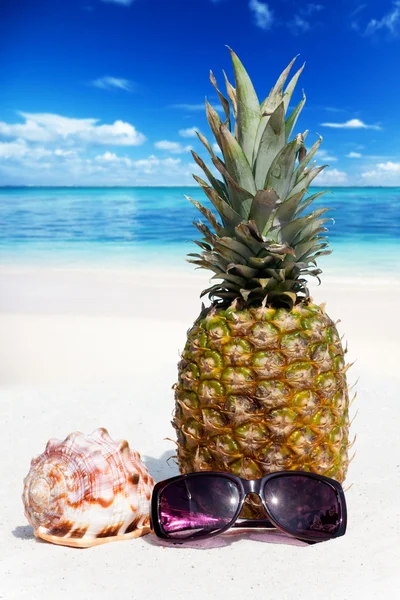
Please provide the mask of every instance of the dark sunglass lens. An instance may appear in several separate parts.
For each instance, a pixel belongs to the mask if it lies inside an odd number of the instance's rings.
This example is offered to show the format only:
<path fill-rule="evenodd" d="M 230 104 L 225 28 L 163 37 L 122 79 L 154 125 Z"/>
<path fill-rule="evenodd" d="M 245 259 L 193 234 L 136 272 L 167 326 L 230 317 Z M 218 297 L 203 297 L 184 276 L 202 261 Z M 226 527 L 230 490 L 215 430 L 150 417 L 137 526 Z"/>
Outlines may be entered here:
<path fill-rule="evenodd" d="M 264 492 L 266 501 L 272 516 L 276 523 L 289 532 L 300 537 L 304 535 L 307 537 L 311 536 L 317 539 L 328 539 L 338 531 L 341 521 L 341 513 L 339 500 L 335 489 L 325 482 L 310 477 L 299 475 L 282 475 L 274 478 L 265 483 Z"/>
<path fill-rule="evenodd" d="M 162 492 L 159 501 L 159 516 L 162 527 L 169 537 L 182 538 L 202 535 L 220 530 L 229 524 L 237 511 L 240 495 L 238 486 L 232 481 L 224 477 L 213 475 L 205 475 L 185 478 L 169 484 Z"/>

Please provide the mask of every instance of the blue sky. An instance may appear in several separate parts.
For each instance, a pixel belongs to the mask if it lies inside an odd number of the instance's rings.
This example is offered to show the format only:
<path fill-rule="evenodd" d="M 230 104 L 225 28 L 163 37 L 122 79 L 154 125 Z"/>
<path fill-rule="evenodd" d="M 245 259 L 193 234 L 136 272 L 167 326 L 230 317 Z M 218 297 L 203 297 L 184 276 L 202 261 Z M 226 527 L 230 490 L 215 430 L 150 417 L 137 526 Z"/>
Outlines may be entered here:
<path fill-rule="evenodd" d="M 192 172 L 196 172 L 190 151 L 191 147 L 206 159 L 206 152 L 195 135 L 194 128 L 211 138 L 204 112 L 204 96 L 216 107 L 219 102 L 208 78 L 211 68 L 223 89 L 222 68 L 234 82 L 227 44 L 236 51 L 249 72 L 261 100 L 265 97 L 285 66 L 299 53 L 298 65 L 307 62 L 293 102 L 297 104 L 303 87 L 308 98 L 295 132 L 309 130 L 309 144 L 321 134 L 324 139 L 318 160 L 331 166 L 315 180 L 318 185 L 400 185 L 400 121 L 398 103 L 400 88 L 400 0 L 318 0 L 311 2 L 296 0 L 40 0 L 1 0 L 0 9 L 0 185 L 193 185 Z"/>

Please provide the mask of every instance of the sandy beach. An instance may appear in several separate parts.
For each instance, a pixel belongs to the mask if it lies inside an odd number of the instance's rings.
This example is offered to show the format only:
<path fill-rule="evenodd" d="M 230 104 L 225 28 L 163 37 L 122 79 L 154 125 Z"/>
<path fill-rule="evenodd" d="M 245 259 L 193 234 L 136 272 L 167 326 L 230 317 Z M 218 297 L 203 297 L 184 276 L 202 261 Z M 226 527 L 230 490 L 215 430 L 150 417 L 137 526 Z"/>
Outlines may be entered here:
<path fill-rule="evenodd" d="M 179 351 L 183 348 L 186 331 L 200 310 L 199 292 L 207 286 L 208 276 L 188 266 L 170 273 L 154 269 L 136 270 L 65 269 L 5 267 L 0 272 L 0 389 L 2 412 L 1 459 L 1 543 L 0 597 L 7 599 L 90 598 L 147 598 L 236 599 L 260 594 L 283 600 L 297 598 L 317 599 L 396 598 L 400 588 L 398 564 L 400 451 L 398 445 L 400 325 L 396 316 L 400 281 L 344 279 L 326 276 L 321 287 L 311 286 L 312 296 L 318 302 L 326 301 L 326 310 L 334 320 L 340 319 L 339 330 L 349 344 L 348 360 L 356 362 L 349 372 L 350 383 L 360 379 L 356 387 L 358 394 L 352 406 L 352 435 L 357 434 L 356 451 L 346 482 L 349 519 L 346 536 L 330 542 L 309 546 L 274 532 L 235 532 L 183 547 L 163 546 L 154 536 L 81 550 L 55 546 L 36 540 L 24 516 L 21 499 L 22 482 L 33 456 L 42 452 L 49 437 L 63 438 L 73 430 L 89 433 L 99 426 L 106 427 L 114 439 L 124 438 L 139 451 L 156 481 L 179 473 L 173 460 L 167 461 L 174 453 L 174 432 L 170 423 Z"/>
<path fill-rule="evenodd" d="M 248 0 L 80 0 L 58 1 L 0 1 L 1 49 L 8 59 L 0 62 L 0 405 L 0 600 L 398 600 L 400 596 L 400 159 L 399 78 L 394 75 L 400 56 L 400 0 L 335 2 Z M 315 469 L 342 480 L 347 509 L 347 530 L 343 536 L 344 518 L 324 485 L 302 486 L 303 474 L 262 483 L 243 483 L 242 490 L 260 490 L 271 521 L 310 538 L 339 537 L 311 545 L 272 527 L 236 527 L 207 539 L 174 544 L 157 538 L 146 521 L 152 486 L 125 442 L 138 453 L 156 483 L 178 475 L 176 433 L 182 469 L 225 468 L 247 475 L 274 469 Z M 186 496 L 171 488 L 159 505 L 164 531 L 218 531 L 216 524 L 235 507 L 235 489 L 224 502 L 196 477 L 208 494 L 201 498 L 185 480 Z M 231 299 L 248 314 L 209 314 L 193 332 L 183 358 L 188 333 L 210 300 L 200 294 L 210 288 L 213 301 Z M 312 299 L 335 322 L 345 350 L 346 367 L 333 323 L 311 307 L 295 306 L 294 314 L 267 311 L 265 323 L 259 323 L 259 304 L 275 309 L 304 300 L 305 279 Z M 83 549 L 36 539 L 31 522 L 46 539 L 107 542 Z M 25 478 L 47 446 L 46 456 L 32 479 Z M 343 372 L 349 384 L 350 407 L 348 412 Z M 218 513 L 206 514 L 205 505 L 217 505 Z M 349 464 L 345 455 L 350 417 Z"/>

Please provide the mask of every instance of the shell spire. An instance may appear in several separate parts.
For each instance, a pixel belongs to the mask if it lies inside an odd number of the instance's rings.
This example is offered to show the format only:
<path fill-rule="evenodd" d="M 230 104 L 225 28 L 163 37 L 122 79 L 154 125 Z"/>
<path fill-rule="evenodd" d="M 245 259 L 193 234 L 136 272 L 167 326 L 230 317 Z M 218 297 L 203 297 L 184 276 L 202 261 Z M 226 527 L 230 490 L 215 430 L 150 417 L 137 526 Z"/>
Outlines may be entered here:
<path fill-rule="evenodd" d="M 54 438 L 49 440 L 43 453 L 32 459 L 30 470 L 24 481 L 23 499 L 26 517 L 34 529 L 35 536 L 56 544 L 78 547 L 88 547 L 108 542 L 138 537 L 150 532 L 150 501 L 154 481 L 142 461 L 138 452 L 130 449 L 127 440 L 116 441 L 112 439 L 105 428 L 98 428 L 89 435 L 74 431 L 62 441 Z"/>

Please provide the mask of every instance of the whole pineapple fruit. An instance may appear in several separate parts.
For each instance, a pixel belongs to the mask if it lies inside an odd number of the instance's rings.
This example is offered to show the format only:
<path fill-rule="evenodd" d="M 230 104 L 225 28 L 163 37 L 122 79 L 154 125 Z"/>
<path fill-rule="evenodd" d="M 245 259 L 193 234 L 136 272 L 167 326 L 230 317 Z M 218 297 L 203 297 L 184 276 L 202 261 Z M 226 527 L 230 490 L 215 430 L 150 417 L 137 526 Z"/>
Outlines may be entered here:
<path fill-rule="evenodd" d="M 203 250 L 200 254 L 190 254 L 190 262 L 213 272 L 216 283 L 201 293 L 210 295 L 211 307 L 204 308 L 189 332 L 179 369 L 173 424 L 177 432 L 178 462 L 181 473 L 204 470 L 228 471 L 250 480 L 273 471 L 293 469 L 316 472 L 343 481 L 348 467 L 348 392 L 343 348 L 335 325 L 322 306 L 314 305 L 308 293 L 306 277 L 320 275 L 315 259 L 328 253 L 323 214 L 329 209 L 322 208 L 304 215 L 304 211 L 326 191 L 307 196 L 308 186 L 326 165 L 315 168 L 311 161 L 322 141 L 320 137 L 307 153 L 304 142 L 308 132 L 290 138 L 306 97 L 285 117 L 301 68 L 283 90 L 294 59 L 281 75 L 267 98 L 260 104 L 250 78 L 235 53 L 231 50 L 236 86 L 232 86 L 224 74 L 235 121 L 233 134 L 229 103 L 219 90 L 212 71 L 210 77 L 223 106 L 225 120 L 206 102 L 207 119 L 224 159 L 219 158 L 206 138 L 198 133 L 222 179 L 216 178 L 199 156 L 193 152 L 194 159 L 204 172 L 209 183 L 194 175 L 220 217 L 195 200 L 189 199 L 209 222 L 213 231 L 203 222 L 194 223 L 203 238 L 195 243 Z M 243 516 L 256 516 L 262 513 L 255 499 L 248 498 Z"/>

